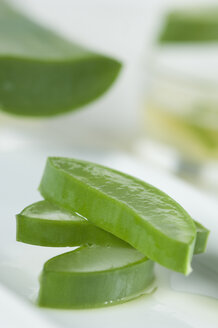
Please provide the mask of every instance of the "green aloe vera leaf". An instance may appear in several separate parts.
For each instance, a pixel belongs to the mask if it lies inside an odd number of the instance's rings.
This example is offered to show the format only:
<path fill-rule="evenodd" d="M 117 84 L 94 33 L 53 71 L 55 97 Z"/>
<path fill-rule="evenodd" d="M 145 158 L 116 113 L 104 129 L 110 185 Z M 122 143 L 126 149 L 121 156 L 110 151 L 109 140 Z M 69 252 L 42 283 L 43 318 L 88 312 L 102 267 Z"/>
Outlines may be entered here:
<path fill-rule="evenodd" d="M 111 234 L 93 225 L 89 221 L 75 213 L 70 212 L 60 208 L 54 204 L 44 200 L 32 204 L 26 207 L 21 213 L 16 216 L 17 220 L 17 240 L 26 243 L 36 245 L 53 247 L 74 246 L 79 246 L 87 244 L 93 245 L 110 246 L 125 244 L 125 242 Z M 206 249 L 209 232 L 205 227 L 196 221 L 194 221 L 196 227 L 197 233 L 196 241 L 194 250 L 194 254 L 203 253 Z"/>
<path fill-rule="evenodd" d="M 120 71 L 121 65 L 118 61 L 103 55 L 95 53 L 69 41 L 49 30 L 40 26 L 12 8 L 7 5 L 4 1 L 0 0 L 0 109 L 9 113 L 18 115 L 35 116 L 46 116 L 58 114 L 78 108 L 94 100 L 104 93 L 112 84 Z"/>
<path fill-rule="evenodd" d="M 106 246 L 125 245 L 125 242 L 111 234 L 95 226 L 84 218 L 75 213 L 70 212 L 60 208 L 53 204 L 43 200 L 32 204 L 26 207 L 21 213 L 16 216 L 16 221 L 17 225 L 16 234 L 17 241 L 23 242 L 28 244 L 52 247 L 77 246 L 88 244 L 93 245 L 91 244 Z"/>
<path fill-rule="evenodd" d="M 183 43 L 218 42 L 218 7 L 212 8 L 207 7 L 205 8 L 196 8 L 190 9 L 190 8 L 171 11 L 167 15 L 164 22 L 164 25 L 159 37 L 159 41 L 162 43 Z"/>
<path fill-rule="evenodd" d="M 194 252 L 196 254 L 204 253 L 206 250 L 207 243 L 210 231 L 203 226 L 203 225 L 198 222 L 194 220 L 195 226 L 196 224 L 197 235 Z"/>
<path fill-rule="evenodd" d="M 71 211 L 75 211 L 79 213 L 97 226 L 111 233 L 125 241 L 154 261 L 170 269 L 187 274 L 191 271 L 191 263 L 196 237 L 196 229 L 192 219 L 186 211 L 175 201 L 163 192 L 147 183 L 133 177 L 100 165 L 80 160 L 56 157 L 49 157 L 47 162 L 39 189 L 45 199 Z"/>
<path fill-rule="evenodd" d="M 152 282 L 154 278 L 154 263 L 139 252 L 131 247 L 84 246 L 73 251 L 54 257 L 45 263 L 40 279 L 40 288 L 38 300 L 38 304 L 43 307 L 60 308 L 68 309 L 71 308 L 93 308 L 121 303 L 143 294 Z"/>

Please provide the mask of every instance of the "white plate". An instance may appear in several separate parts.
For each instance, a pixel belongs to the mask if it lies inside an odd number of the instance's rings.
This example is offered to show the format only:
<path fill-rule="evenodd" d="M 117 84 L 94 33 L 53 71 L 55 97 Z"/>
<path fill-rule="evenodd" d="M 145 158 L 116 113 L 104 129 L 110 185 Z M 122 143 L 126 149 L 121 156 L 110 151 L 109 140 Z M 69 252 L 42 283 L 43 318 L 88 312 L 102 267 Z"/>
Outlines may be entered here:
<path fill-rule="evenodd" d="M 145 327 L 152 328 L 182 328 L 189 327 L 203 328 L 208 327 L 213 328 L 218 327 L 218 241 L 218 203 L 181 181 L 160 172 L 148 165 L 143 164 L 126 154 L 109 153 L 71 149 L 53 148 L 43 145 L 33 145 L 26 143 L 19 142 L 8 144 L 6 148 L 0 145 L 0 276 L 0 326 L 5 328 L 14 327 L 46 327 L 105 328 L 110 327 L 141 328 Z M 92 310 L 49 310 L 37 308 L 33 301 L 37 294 L 39 274 L 44 262 L 49 258 L 59 253 L 66 251 L 66 249 L 46 248 L 21 244 L 15 241 L 15 214 L 32 202 L 41 199 L 37 189 L 46 159 L 48 155 L 77 157 L 98 162 L 127 172 L 146 180 L 167 192 L 187 209 L 194 218 L 198 220 L 211 230 L 207 253 L 202 255 L 195 256 L 193 263 L 193 272 L 187 277 L 167 270 L 157 265 L 156 269 L 157 283 L 158 288 L 155 293 L 124 304 L 111 307 Z"/>

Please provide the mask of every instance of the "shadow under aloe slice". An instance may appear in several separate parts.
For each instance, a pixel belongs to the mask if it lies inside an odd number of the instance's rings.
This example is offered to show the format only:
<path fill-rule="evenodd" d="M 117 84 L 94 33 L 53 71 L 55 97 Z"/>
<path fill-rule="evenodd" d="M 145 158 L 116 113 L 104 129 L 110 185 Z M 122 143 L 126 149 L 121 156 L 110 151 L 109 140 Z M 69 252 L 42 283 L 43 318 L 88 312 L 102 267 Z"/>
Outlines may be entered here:
<path fill-rule="evenodd" d="M 21 213 L 16 216 L 17 226 L 16 233 L 17 231 L 17 241 L 29 244 L 52 247 L 79 246 L 87 244 L 91 245 L 112 246 L 125 245 L 129 247 L 125 242 L 111 234 L 95 226 L 87 220 L 76 213 L 66 211 L 47 201 L 43 200 L 32 204 L 26 207 Z M 197 233 L 196 241 L 194 250 L 194 254 L 203 253 L 206 248 L 209 232 L 206 228 L 196 221 L 194 221 L 196 227 Z"/>
<path fill-rule="evenodd" d="M 91 246 L 84 246 L 73 251 L 54 257 L 45 263 L 40 279 L 40 288 L 38 300 L 38 304 L 43 307 L 64 308 L 90 308 L 116 304 L 121 303 L 141 295 L 152 282 L 154 278 L 154 271 L 153 269 L 154 263 L 139 252 L 131 247 L 113 246 L 115 247 Z"/>
<path fill-rule="evenodd" d="M 82 106 L 94 100 L 105 92 L 112 84 L 116 78 L 122 65 L 117 61 L 113 59 L 93 52 L 69 41 L 49 30 L 40 26 L 16 11 L 2 0 L 0 0 L 0 105 L 0 109 L 12 114 L 30 116 L 47 116 L 64 113 Z"/>
<path fill-rule="evenodd" d="M 103 166 L 88 162 L 74 159 L 53 157 L 55 158 L 48 158 L 45 170 L 40 185 L 40 191 L 45 199 L 58 205 L 68 210 L 76 211 L 85 217 L 95 225 L 111 233 L 127 242 L 152 260 L 166 267 L 182 273 L 189 274 L 191 267 L 190 265 L 193 253 L 196 237 L 196 229 L 193 220 L 185 210 L 176 202 L 166 194 L 154 187 L 140 180 L 118 171 L 107 168 Z"/>

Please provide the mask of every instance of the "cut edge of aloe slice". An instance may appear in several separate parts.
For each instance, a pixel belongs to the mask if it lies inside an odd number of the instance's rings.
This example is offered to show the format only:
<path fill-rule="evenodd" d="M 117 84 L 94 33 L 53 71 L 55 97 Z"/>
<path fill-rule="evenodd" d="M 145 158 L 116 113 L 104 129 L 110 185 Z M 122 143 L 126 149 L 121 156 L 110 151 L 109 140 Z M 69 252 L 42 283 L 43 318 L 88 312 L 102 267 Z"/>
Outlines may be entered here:
<path fill-rule="evenodd" d="M 170 197 L 158 189 L 140 180 L 115 170 L 93 163 L 74 159 L 55 157 L 49 157 L 47 161 L 39 189 L 44 198 L 70 211 L 73 210 L 81 214 L 97 226 L 107 231 L 124 240 L 154 261 L 170 269 L 187 274 L 191 272 L 191 261 L 193 253 L 196 236 L 196 229 L 192 219 L 188 213 L 176 202 Z M 139 198 L 140 202 L 143 202 L 143 213 L 149 216 L 150 209 L 151 218 L 155 213 L 154 217 L 157 221 L 141 219 L 141 214 L 132 208 L 137 200 L 138 183 L 143 190 Z M 172 212 L 174 218 L 170 225 L 163 225 L 162 220 L 162 215 L 166 223 L 169 218 L 168 212 L 172 218 Z M 113 196 L 113 192 L 117 193 L 121 189 L 121 195 L 117 198 Z M 131 203 L 126 199 L 122 201 L 126 192 Z M 175 217 L 181 223 L 174 225 Z M 125 183 L 119 187 L 119 179 Z M 161 223 L 158 228 L 154 225 L 159 221 Z M 148 207 L 144 211 L 144 203 Z M 128 190 L 128 183 L 130 183 L 130 187 Z M 106 190 L 110 190 L 109 195 Z M 131 198 L 131 194 L 136 197 Z"/>
<path fill-rule="evenodd" d="M 20 214 L 16 214 L 16 239 L 21 242 L 34 245 L 53 247 L 78 246 L 89 244 L 99 245 L 103 246 L 106 245 L 111 246 L 128 244 L 111 234 L 95 226 L 87 220 L 76 213 L 69 212 L 45 200 L 41 200 L 30 205 L 23 209 Z M 195 220 L 193 220 L 196 227 L 197 233 L 196 241 L 194 250 L 194 254 L 199 254 L 205 252 L 209 234 L 209 230 L 207 229 L 201 224 Z"/>
<path fill-rule="evenodd" d="M 202 224 L 195 220 L 193 220 L 196 226 L 197 234 L 197 236 L 194 250 L 194 254 L 200 254 L 205 252 L 206 250 L 208 240 L 210 232 L 207 228 L 205 228 Z"/>
<path fill-rule="evenodd" d="M 132 248 L 92 246 L 83 246 L 73 251 L 54 257 L 45 263 L 40 279 L 40 289 L 38 299 L 38 305 L 44 307 L 68 309 L 87 308 L 94 308 L 122 303 L 140 296 L 146 292 L 154 280 L 154 263 L 136 250 Z"/>

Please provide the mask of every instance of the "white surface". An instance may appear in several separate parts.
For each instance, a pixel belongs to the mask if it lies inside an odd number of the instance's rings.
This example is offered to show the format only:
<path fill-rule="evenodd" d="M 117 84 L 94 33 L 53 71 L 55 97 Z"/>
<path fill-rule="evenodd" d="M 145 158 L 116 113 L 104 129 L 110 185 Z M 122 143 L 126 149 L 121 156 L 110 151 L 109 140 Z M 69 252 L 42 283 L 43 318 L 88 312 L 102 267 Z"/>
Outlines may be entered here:
<path fill-rule="evenodd" d="M 0 143 L 0 200 L 1 204 L 0 219 L 0 327 L 8 328 L 43 327 L 50 328 L 54 327 L 65 328 L 71 327 L 80 328 L 107 328 L 111 327 L 130 328 L 134 327 L 141 328 L 145 327 L 154 328 L 193 328 L 218 327 L 217 311 L 218 307 L 218 245 L 217 241 L 218 231 L 218 205 L 215 199 L 210 199 L 184 183 L 164 174 L 154 169 L 148 165 L 144 165 L 128 155 L 84 150 L 80 151 L 71 148 L 65 149 L 57 146 L 53 148 L 41 144 L 29 145 L 21 141 L 13 144 L 13 140 L 9 140 L 8 148 L 6 143 Z M 169 271 L 157 265 L 156 270 L 158 288 L 155 293 L 124 304 L 111 307 L 92 310 L 47 310 L 37 308 L 33 301 L 36 297 L 38 286 L 38 276 L 44 262 L 49 258 L 59 253 L 66 251 L 66 249 L 46 248 L 22 244 L 15 241 L 15 219 L 14 215 L 30 203 L 40 199 L 37 189 L 46 158 L 50 155 L 77 157 L 98 162 L 130 173 L 152 183 L 167 192 L 183 205 L 193 217 L 207 226 L 211 231 L 207 254 L 195 256 L 193 265 L 194 271 L 190 276 L 186 277 Z M 4 140 L 1 134 L 0 140 Z"/>

